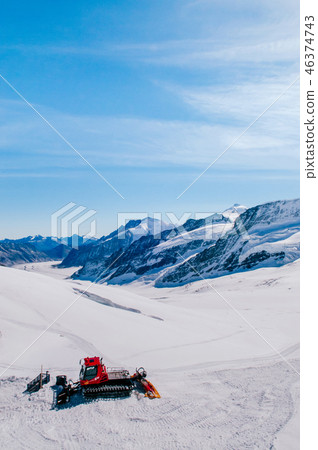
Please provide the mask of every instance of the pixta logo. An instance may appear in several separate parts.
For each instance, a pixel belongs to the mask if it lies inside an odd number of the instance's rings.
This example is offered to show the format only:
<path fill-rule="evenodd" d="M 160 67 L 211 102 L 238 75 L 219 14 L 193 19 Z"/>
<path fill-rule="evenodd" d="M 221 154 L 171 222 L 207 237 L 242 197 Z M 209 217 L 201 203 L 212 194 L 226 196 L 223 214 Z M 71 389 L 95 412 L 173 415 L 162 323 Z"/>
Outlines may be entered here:
<path fill-rule="evenodd" d="M 79 206 L 72 202 L 70 202 L 55 212 L 51 216 L 51 236 L 67 245 L 77 249 L 79 245 L 79 239 L 83 240 L 91 238 L 96 236 L 96 218 L 95 220 L 96 211 L 83 206 Z"/>
<path fill-rule="evenodd" d="M 173 212 L 123 212 L 117 213 L 117 239 L 123 239 L 130 238 L 132 241 L 146 235 L 153 235 L 155 239 L 171 239 L 178 236 L 179 240 L 183 239 L 184 241 L 203 240 L 211 242 L 225 237 L 229 233 L 244 236 L 246 240 L 249 240 L 249 235 L 240 216 L 242 211 L 233 206 L 232 208 L 223 212 L 197 212 L 193 211 L 183 212 L 177 215 Z"/>

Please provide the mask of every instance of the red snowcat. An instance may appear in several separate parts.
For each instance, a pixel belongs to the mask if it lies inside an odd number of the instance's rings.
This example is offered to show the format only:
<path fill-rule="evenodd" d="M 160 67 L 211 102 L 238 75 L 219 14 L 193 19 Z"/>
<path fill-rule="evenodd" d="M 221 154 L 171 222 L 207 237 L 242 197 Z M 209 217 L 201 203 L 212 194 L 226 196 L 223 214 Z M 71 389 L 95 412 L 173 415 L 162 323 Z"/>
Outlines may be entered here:
<path fill-rule="evenodd" d="M 133 382 L 129 374 L 129 371 L 121 368 L 108 368 L 102 363 L 102 358 L 96 357 L 86 357 L 80 361 L 81 367 L 79 378 L 79 382 L 84 396 L 94 396 L 97 394 L 116 394 L 118 397 L 121 394 L 125 395 L 130 393 L 134 386 Z"/>
<path fill-rule="evenodd" d="M 143 366 L 136 370 L 135 374 L 130 376 L 129 371 L 122 368 L 106 367 L 103 363 L 102 358 L 94 356 L 95 357 L 87 357 L 80 360 L 81 370 L 80 368 L 79 380 L 75 384 L 71 379 L 68 383 L 66 375 L 60 375 L 56 377 L 57 393 L 57 404 L 65 403 L 69 401 L 71 396 L 77 392 L 81 392 L 84 398 L 109 397 L 118 397 L 129 396 L 133 390 L 141 392 L 148 398 L 161 398 L 155 387 L 146 378 L 147 374 Z"/>

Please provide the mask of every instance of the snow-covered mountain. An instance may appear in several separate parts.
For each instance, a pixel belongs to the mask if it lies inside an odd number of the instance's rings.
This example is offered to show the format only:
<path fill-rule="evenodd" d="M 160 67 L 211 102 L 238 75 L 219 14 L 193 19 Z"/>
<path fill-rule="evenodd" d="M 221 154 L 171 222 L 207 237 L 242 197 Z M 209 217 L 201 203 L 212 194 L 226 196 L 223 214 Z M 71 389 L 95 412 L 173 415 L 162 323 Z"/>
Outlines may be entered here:
<path fill-rule="evenodd" d="M 96 280 L 113 284 L 124 284 L 141 278 L 145 281 L 153 281 L 157 287 L 181 285 L 204 277 L 212 278 L 231 273 L 263 267 L 272 267 L 286 264 L 299 258 L 299 200 L 271 202 L 248 209 L 237 204 L 220 214 L 215 214 L 207 218 L 198 220 L 190 219 L 181 227 L 166 230 L 159 238 L 149 233 L 137 239 L 126 240 L 124 245 L 112 252 L 110 248 L 107 255 L 99 245 L 95 246 L 95 254 L 81 261 L 83 267 L 72 276 L 76 278 Z M 116 236 L 111 237 L 116 242 Z M 95 256 L 99 250 L 99 257 Z"/>
<path fill-rule="evenodd" d="M 29 236 L 17 239 L 5 239 L 1 241 L 0 242 L 2 243 L 6 243 L 13 242 L 17 244 L 29 244 L 33 245 L 33 247 L 40 251 L 47 252 L 45 251 L 50 250 L 54 248 L 61 243 L 51 237 L 44 237 L 40 235 L 31 236 L 33 235 L 31 235 Z"/>
<path fill-rule="evenodd" d="M 104 236 L 97 240 L 80 247 L 77 249 L 72 249 L 68 256 L 61 262 L 61 267 L 65 267 L 80 266 L 93 261 L 97 264 L 99 261 L 104 260 L 119 251 L 123 251 L 128 248 L 131 244 L 137 241 L 144 236 L 153 236 L 170 228 L 164 222 L 148 217 L 141 220 L 131 220 L 124 226 L 119 227 L 118 229 L 106 236 Z"/>
<path fill-rule="evenodd" d="M 222 212 L 223 216 L 228 217 L 233 223 L 237 218 L 237 217 L 247 210 L 247 207 L 243 205 L 236 203 L 231 207 Z"/>
<path fill-rule="evenodd" d="M 47 261 L 47 260 L 51 259 L 47 254 L 36 249 L 32 244 L 26 243 L 22 243 L 11 241 L 0 243 L 0 265 L 7 266 L 11 266 L 15 264 L 23 264 L 23 263 Z"/>
<path fill-rule="evenodd" d="M 85 245 L 91 242 L 86 240 L 81 236 L 74 235 L 70 237 L 57 238 L 49 236 L 45 237 L 40 235 L 30 236 L 17 239 L 6 239 L 0 240 L 2 265 L 9 265 L 18 264 L 26 262 L 39 262 L 49 260 L 62 260 L 68 255 L 74 242 L 78 245 Z"/>
<path fill-rule="evenodd" d="M 289 263 L 298 259 L 300 250 L 299 245 L 300 209 L 299 200 L 273 202 L 257 206 L 249 209 L 243 213 L 236 219 L 233 229 L 223 236 L 213 245 L 179 265 L 168 270 L 161 277 L 156 280 L 156 286 L 183 284 L 204 278 L 212 278 L 230 273 L 243 271 L 263 267 L 280 266 Z"/>
<path fill-rule="evenodd" d="M 99 239 L 85 242 L 83 238 L 77 237 L 78 249 L 71 249 L 69 245 L 74 237 L 59 240 L 51 237 L 31 236 L 13 241 L 7 239 L 0 242 L 0 264 L 10 265 L 28 262 L 63 259 L 60 267 L 83 266 L 72 277 L 77 278 L 102 281 L 113 284 L 127 283 L 141 278 L 145 281 L 152 281 L 157 286 L 173 286 L 206 277 L 211 278 L 231 273 L 253 269 L 258 267 L 282 265 L 299 258 L 299 200 L 272 202 L 247 209 L 243 206 L 236 204 L 219 214 L 215 214 L 203 219 L 189 219 L 182 226 L 176 227 L 148 217 L 142 220 L 130 220 L 126 225 Z"/>
<path fill-rule="evenodd" d="M 62 260 L 68 255 L 71 250 L 71 249 L 69 246 L 62 244 L 57 245 L 57 246 L 47 250 L 45 252 L 51 259 L 56 261 L 61 260 Z"/>
<path fill-rule="evenodd" d="M 203 219 L 188 219 L 184 225 L 164 231 L 158 236 L 149 233 L 133 241 L 126 243 L 126 247 L 122 247 L 104 259 L 90 258 L 84 262 L 84 267 L 73 276 L 85 279 L 99 279 L 113 284 L 130 282 L 142 276 L 148 279 L 156 279 L 159 273 L 183 262 L 185 258 L 188 258 L 201 252 L 208 247 L 215 244 L 219 238 L 232 228 L 234 224 L 234 219 L 238 217 L 239 213 L 234 207 L 222 214 L 215 214 Z M 244 207 L 240 207 L 242 212 L 247 209 Z"/>

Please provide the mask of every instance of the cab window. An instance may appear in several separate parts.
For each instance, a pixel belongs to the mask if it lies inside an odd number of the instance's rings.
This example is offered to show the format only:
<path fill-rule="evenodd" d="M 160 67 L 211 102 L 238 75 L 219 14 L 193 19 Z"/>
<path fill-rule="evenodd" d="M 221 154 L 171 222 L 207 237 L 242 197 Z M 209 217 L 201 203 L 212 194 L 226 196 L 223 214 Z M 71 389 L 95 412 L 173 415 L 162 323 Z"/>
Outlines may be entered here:
<path fill-rule="evenodd" d="M 90 380 L 96 377 L 97 375 L 97 371 L 98 367 L 96 366 L 88 366 L 90 367 L 86 367 L 85 370 L 83 379 L 86 380 Z"/>

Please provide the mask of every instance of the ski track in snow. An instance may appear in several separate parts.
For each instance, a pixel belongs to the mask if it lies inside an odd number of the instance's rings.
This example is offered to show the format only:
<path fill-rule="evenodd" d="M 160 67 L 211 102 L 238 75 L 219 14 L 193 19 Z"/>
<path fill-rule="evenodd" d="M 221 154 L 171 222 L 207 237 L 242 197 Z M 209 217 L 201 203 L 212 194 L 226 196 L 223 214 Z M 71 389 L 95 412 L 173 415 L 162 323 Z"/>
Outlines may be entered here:
<path fill-rule="evenodd" d="M 26 383 L 26 378 L 7 377 L 0 383 L 2 448 L 27 449 L 48 449 L 52 448 L 71 449 L 115 448 L 120 449 L 191 449 L 195 448 L 227 450 L 238 449 L 275 449 L 275 436 L 288 422 L 294 414 L 295 408 L 292 392 L 298 381 L 297 374 L 284 363 L 281 362 L 262 366 L 231 370 L 198 370 L 184 373 L 181 380 L 176 374 L 166 373 L 161 384 L 161 399 L 151 400 L 134 395 L 130 398 L 118 400 L 98 400 L 52 409 L 52 391 L 48 385 L 41 391 L 31 395 L 23 393 Z"/>
<path fill-rule="evenodd" d="M 34 347 L 11 367 L 0 381 L 0 448 L 15 449 L 194 449 L 239 450 L 243 449 L 298 450 L 299 376 L 297 316 L 298 298 L 298 267 L 293 264 L 282 268 L 267 269 L 220 278 L 215 283 L 216 287 L 260 329 L 280 351 L 281 356 L 277 355 L 253 333 L 201 282 L 173 289 L 156 289 L 138 284 L 126 288 L 94 285 L 62 319 L 55 323 Z M 20 348 L 39 334 L 62 309 L 76 298 L 73 288 L 79 285 L 84 289 L 89 284 L 65 279 L 55 269 L 50 272 L 49 263 L 35 265 L 31 272 L 14 269 L 1 269 L 2 283 L 1 299 L 4 313 L 0 322 L 1 328 L 0 348 L 5 356 L 1 365 L 3 369 L 20 352 Z M 148 368 L 149 376 L 161 395 L 161 399 L 150 400 L 138 394 L 125 399 L 85 401 L 77 394 L 70 403 L 56 410 L 53 403 L 55 375 L 63 373 L 74 379 L 77 375 L 77 356 L 107 355 L 107 365 L 123 362 L 127 366 L 140 362 Z M 37 364 L 43 361 L 50 363 L 51 383 L 32 395 L 24 392 Z M 286 444 L 286 433 L 290 434 L 291 425 L 296 435 Z M 150 319 L 151 314 L 162 317 L 163 321 Z M 140 310 L 143 314 L 137 314 L 130 309 Z M 296 371 L 281 358 L 287 359 Z"/>

